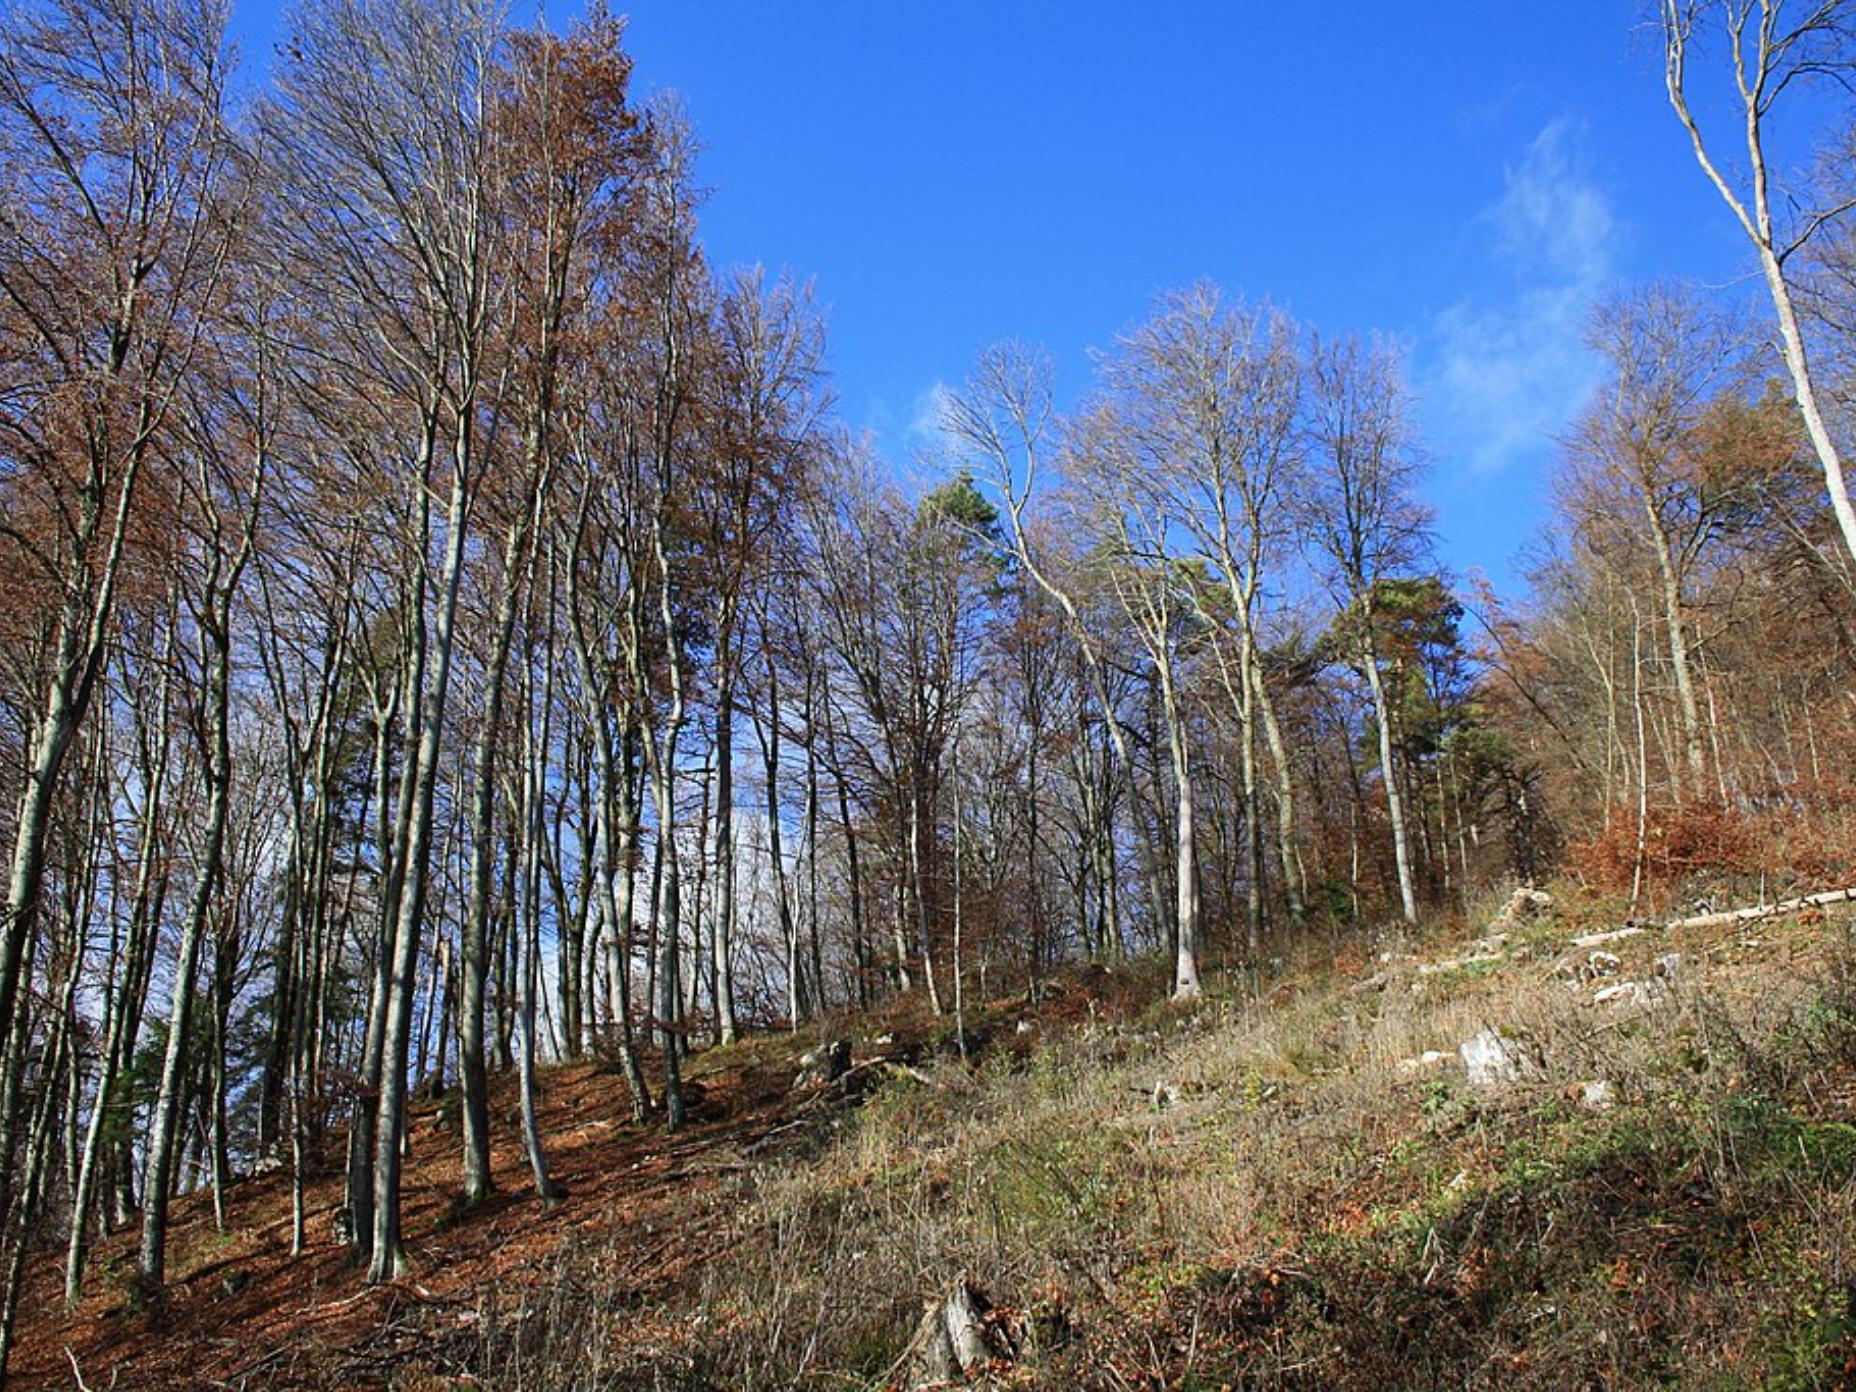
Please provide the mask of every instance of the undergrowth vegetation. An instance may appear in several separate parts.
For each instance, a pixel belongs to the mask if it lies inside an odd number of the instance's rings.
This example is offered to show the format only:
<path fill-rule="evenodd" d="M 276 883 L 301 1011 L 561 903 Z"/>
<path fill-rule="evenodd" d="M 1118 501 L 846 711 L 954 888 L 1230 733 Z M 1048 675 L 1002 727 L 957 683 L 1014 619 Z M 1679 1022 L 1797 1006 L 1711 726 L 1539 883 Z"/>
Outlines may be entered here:
<path fill-rule="evenodd" d="M 500 1387 L 815 1387 L 880 1387 L 902 1378 L 904 1349 L 927 1301 L 963 1279 L 987 1294 L 1016 1354 L 989 1374 L 995 1387 L 1831 1387 L 1856 1366 L 1856 949 L 1844 924 L 1817 920 L 1704 937 L 1649 934 L 1616 945 L 1625 973 L 1664 957 L 1669 980 L 1651 1001 L 1598 1006 L 1568 938 L 1589 926 L 1575 911 L 1484 941 L 1465 963 L 1434 944 L 1384 943 L 1373 981 L 1314 947 L 1266 993 L 1110 1019 L 1087 1015 L 1022 1055 L 998 1052 L 970 1065 L 951 1055 L 896 1076 L 836 1126 L 810 1163 L 743 1171 L 728 1250 L 675 1302 L 629 1306 L 599 1279 L 600 1252 L 572 1251 L 518 1311 L 490 1307 L 461 1362 Z M 1514 1041 L 1527 1066 L 1512 1085 L 1472 1089 L 1455 1048 L 1487 1025 Z M 1010 1003 L 981 1019 L 995 1033 L 1013 1028 Z M 1616 906 L 1591 902 L 1584 915 L 1601 924 Z"/>
<path fill-rule="evenodd" d="M 1600 893 L 1627 897 L 1633 885 L 1641 887 L 1640 907 L 1660 913 L 1697 896 L 1717 895 L 1727 902 L 1747 902 L 1773 890 L 1805 892 L 1824 886 L 1849 883 L 1856 870 L 1850 847 L 1856 846 L 1853 791 L 1838 784 L 1808 782 L 1768 796 L 1759 806 L 1744 800 L 1733 805 L 1703 800 L 1648 805 L 1640 818 L 1636 809 L 1617 808 L 1599 831 L 1566 847 L 1566 872 Z"/>

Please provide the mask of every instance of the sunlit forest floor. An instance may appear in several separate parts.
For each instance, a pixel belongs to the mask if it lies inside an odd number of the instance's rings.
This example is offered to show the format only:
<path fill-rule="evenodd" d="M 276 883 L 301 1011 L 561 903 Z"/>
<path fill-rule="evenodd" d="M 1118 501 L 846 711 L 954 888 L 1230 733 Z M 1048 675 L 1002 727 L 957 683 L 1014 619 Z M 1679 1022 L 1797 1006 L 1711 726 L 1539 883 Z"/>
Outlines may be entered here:
<path fill-rule="evenodd" d="M 990 1306 L 984 1385 L 1034 1388 L 1844 1386 L 1856 1346 L 1856 947 L 1838 911 L 1695 930 L 1648 929 L 1579 944 L 1622 923 L 1621 905 L 1570 894 L 1534 919 L 1374 941 L 1308 939 L 1265 981 L 1225 970 L 1195 1008 L 1162 1007 L 1159 975 L 1144 965 L 1065 971 L 1040 996 L 987 1002 L 970 1013 L 965 1060 L 952 1022 L 906 1007 L 700 1052 L 690 1062 L 695 1121 L 677 1136 L 632 1124 L 617 1071 L 589 1062 L 544 1071 L 542 1131 L 567 1198 L 546 1212 L 532 1197 L 511 1088 L 497 1095 L 496 1199 L 458 1213 L 458 1140 L 443 1102 L 420 1107 L 407 1174 L 408 1279 L 363 1290 L 330 1226 L 342 1185 L 333 1172 L 310 1186 L 308 1252 L 291 1258 L 288 1174 L 246 1179 L 231 1189 L 224 1235 L 204 1195 L 180 1206 L 171 1304 L 154 1320 L 130 1310 L 131 1234 L 100 1248 L 83 1313 L 60 1313 L 56 1255 L 42 1258 L 25 1299 L 17 1387 L 110 1387 L 876 1387 L 911 1384 L 911 1340 L 925 1305 L 964 1281 Z M 827 1038 L 849 1039 L 856 1067 L 839 1083 L 793 1086 L 802 1053 Z M 1458 1048 L 1489 1028 L 1502 1035 L 1505 1078 L 1474 1084 Z"/>
<path fill-rule="evenodd" d="M 833 1087 L 793 1087 L 801 1058 L 837 1025 L 859 1025 L 888 1041 L 874 1053 L 899 1062 L 958 1047 L 950 1026 L 910 998 L 874 1014 L 755 1037 L 695 1054 L 684 1070 L 692 1122 L 671 1136 L 656 1117 L 643 1126 L 631 1122 L 629 1095 L 615 1064 L 597 1060 L 542 1069 L 538 1118 L 553 1176 L 567 1194 L 546 1210 L 537 1202 L 521 1138 L 515 1076 L 500 1078 L 493 1095 L 495 1197 L 467 1213 L 458 1204 L 459 1143 L 454 1099 L 415 1101 L 403 1201 L 411 1275 L 393 1286 L 366 1289 L 333 1227 L 344 1200 L 339 1148 L 329 1151 L 308 1191 L 305 1252 L 290 1256 L 291 1188 L 288 1171 L 242 1178 L 226 1194 L 226 1231 L 217 1230 L 210 1194 L 195 1194 L 177 1205 L 171 1243 L 173 1279 L 167 1308 L 151 1318 L 132 1305 L 136 1232 L 119 1232 L 97 1246 L 81 1313 L 64 1313 L 57 1253 L 42 1254 L 22 1302 L 22 1344 L 13 1365 L 14 1386 L 125 1386 L 340 1387 L 417 1381 L 453 1360 L 433 1353 L 521 1305 L 564 1261 L 598 1250 L 601 1297 L 627 1309 L 627 1340 L 648 1359 L 659 1317 L 707 1261 L 726 1258 L 746 1174 L 802 1163 L 882 1072 L 866 1066 Z M 1133 978 L 1086 972 L 1098 989 L 1056 985 L 1037 1010 L 1015 1013 L 1056 1026 L 1075 1008 L 1100 1009 L 1132 995 Z M 1029 1052 L 1031 1040 L 1022 1036 L 992 1054 Z M 858 1039 L 856 1061 L 870 1063 L 869 1045 Z"/>

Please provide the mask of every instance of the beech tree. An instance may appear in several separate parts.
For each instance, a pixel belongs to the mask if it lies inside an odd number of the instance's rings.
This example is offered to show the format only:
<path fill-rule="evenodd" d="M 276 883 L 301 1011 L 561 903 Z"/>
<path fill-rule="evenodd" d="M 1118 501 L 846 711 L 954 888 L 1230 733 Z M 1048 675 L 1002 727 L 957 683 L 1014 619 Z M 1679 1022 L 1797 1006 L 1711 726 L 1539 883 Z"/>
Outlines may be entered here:
<path fill-rule="evenodd" d="M 1696 642 L 1689 593 L 1691 575 L 1708 546 L 1750 500 L 1743 482 L 1708 474 L 1702 444 L 1710 398 L 1742 392 L 1753 364 L 1738 326 L 1672 287 L 1651 287 L 1607 303 L 1594 316 L 1591 338 L 1613 371 L 1581 421 L 1568 460 L 1580 473 L 1568 478 L 1567 506 L 1592 509 L 1591 523 L 1623 529 L 1614 549 L 1639 534 L 1649 542 L 1659 591 L 1671 673 L 1679 705 L 1686 790 L 1695 795 L 1703 790 L 1707 773 L 1703 725 L 1691 655 Z M 1630 494 L 1628 512 L 1620 515 L 1608 478 L 1623 484 Z"/>
<path fill-rule="evenodd" d="M 1788 89 L 1820 78 L 1846 84 L 1856 52 L 1856 7 L 1838 0 L 1660 0 L 1667 93 L 1671 105 L 1688 136 L 1695 159 L 1751 243 L 1775 313 L 1783 357 L 1801 418 L 1821 470 L 1845 548 L 1856 558 L 1856 508 L 1850 500 L 1840 449 L 1822 400 L 1809 344 L 1798 313 L 1794 261 L 1816 236 L 1856 205 L 1848 196 L 1837 196 L 1788 225 L 1782 213 L 1787 201 L 1783 188 L 1776 190 L 1767 152 L 1774 111 Z M 1691 97 L 1696 58 L 1724 69 L 1731 85 L 1745 167 L 1737 173 L 1718 154 L 1705 133 Z M 1710 45 L 1723 45 L 1724 52 L 1708 53 Z"/>
<path fill-rule="evenodd" d="M 821 445 L 816 432 L 826 402 L 821 392 L 823 331 L 807 291 L 786 280 L 768 286 L 761 271 L 734 277 L 716 306 L 716 362 L 704 408 L 712 466 L 708 482 L 698 492 L 702 512 L 697 535 L 710 567 L 715 732 L 715 798 L 713 832 L 716 860 L 711 963 L 717 1038 L 726 1045 L 738 1037 L 733 940 L 737 908 L 735 895 L 734 756 L 735 696 L 741 661 L 738 634 L 744 596 L 790 578 L 770 564 L 770 556 L 791 552 L 791 541 L 779 545 L 780 504 L 805 486 L 806 472 Z"/>
<path fill-rule="evenodd" d="M 1153 684 L 1172 775 L 1174 917 L 1169 924 L 1174 968 L 1173 999 L 1187 1002 L 1201 994 L 1198 960 L 1201 944 L 1196 791 L 1184 672 L 1187 626 L 1196 621 L 1187 590 L 1195 580 L 1178 566 L 1172 538 L 1179 519 L 1176 504 L 1165 490 L 1160 470 L 1168 461 L 1164 445 L 1142 430 L 1143 408 L 1137 385 L 1111 374 L 1110 393 L 1071 433 L 1064 467 L 1088 496 L 1087 522 L 1097 546 L 1101 567 L 1128 625 L 1140 644 Z"/>
<path fill-rule="evenodd" d="M 54 805 L 64 787 L 66 765 L 102 681 L 117 602 L 140 533 L 143 497 L 160 489 L 160 443 L 213 317 L 238 221 L 238 155 L 224 116 L 223 16 L 214 8 L 114 0 L 22 6 L 8 17 L 0 59 L 0 142 L 8 168 L 8 197 L 0 217 L 0 279 L 8 336 L 6 407 L 0 413 L 7 565 L 24 569 L 31 662 L 17 687 L 30 693 L 6 904 L 0 923 L 0 1149 L 11 1169 L 31 1023 L 27 987 L 33 971 Z M 13 1261 L 24 1241 L 22 1200 L 37 1186 L 30 1172 L 21 1184 L 0 1184 L 0 1222 Z M 14 1281 L 0 1330 L 0 1372 L 10 1343 Z"/>
<path fill-rule="evenodd" d="M 351 1196 L 357 1235 L 371 1254 L 370 1279 L 387 1280 L 400 1268 L 399 1171 L 417 966 L 433 837 L 433 810 L 451 683 L 456 619 L 471 515 L 499 422 L 502 381 L 492 359 L 492 329 L 504 309 L 498 270 L 506 231 L 497 198 L 507 156 L 489 119 L 502 36 L 492 13 L 461 2 L 433 9 L 396 0 L 353 0 L 301 19 L 268 126 L 274 166 L 293 215 L 286 237 L 318 271 L 318 287 L 343 314 L 356 368 L 377 371 L 402 442 L 393 464 L 409 493 L 416 546 L 407 590 L 400 720 L 409 757 L 399 793 L 390 893 L 383 903 L 381 957 L 369 1032 L 379 1037 L 371 1127 L 357 1125 L 357 1148 L 372 1174 Z M 433 495 L 444 498 L 442 516 L 434 517 Z"/>
<path fill-rule="evenodd" d="M 1389 348 L 1353 339 L 1314 344 L 1310 352 L 1309 425 L 1315 479 L 1304 515 L 1310 541 L 1325 561 L 1325 579 L 1337 604 L 1348 616 L 1349 638 L 1370 692 L 1377 731 L 1381 779 L 1391 826 L 1401 910 L 1407 921 L 1416 921 L 1418 912 L 1412 850 L 1399 769 L 1394 765 L 1394 706 L 1389 702 L 1381 662 L 1379 623 L 1380 585 L 1402 574 L 1420 559 L 1428 517 L 1411 492 L 1416 470 L 1397 361 Z"/>
<path fill-rule="evenodd" d="M 941 424 L 958 457 L 972 462 L 1002 502 L 1017 565 L 1061 610 L 1088 679 L 1108 749 L 1130 806 L 1134 799 L 1134 765 L 1111 686 L 1105 645 L 1085 615 L 1082 592 L 1035 542 L 1028 515 L 1047 451 L 1060 431 L 1052 397 L 1051 366 L 1046 354 L 1010 341 L 987 348 L 962 390 L 944 397 Z M 1114 878 L 1113 824 L 1107 791 L 1095 791 L 1088 799 L 1098 890 L 1103 893 Z M 1157 863 L 1148 855 L 1146 865 L 1149 896 L 1157 916 L 1164 912 Z M 1102 905 L 1103 934 L 1120 941 L 1120 932 L 1107 929 L 1116 909 L 1111 899 Z"/>
<path fill-rule="evenodd" d="M 1203 283 L 1161 301 L 1152 317 L 1124 338 L 1121 351 L 1108 362 L 1109 379 L 1126 399 L 1138 399 L 1144 466 L 1153 468 L 1194 546 L 1195 559 L 1209 568 L 1237 633 L 1236 672 L 1225 656 L 1221 623 L 1200 604 L 1200 619 L 1210 627 L 1220 675 L 1239 729 L 1250 953 L 1260 951 L 1267 892 L 1262 825 L 1261 748 L 1266 743 L 1276 774 L 1275 800 L 1284 892 L 1292 916 L 1302 915 L 1296 844 L 1293 776 L 1273 698 L 1262 672 L 1260 637 L 1268 573 L 1292 535 L 1289 504 L 1298 490 L 1300 375 L 1295 328 L 1281 314 L 1227 303 L 1216 287 Z M 1204 592 L 1195 588 L 1185 595 L 1189 603 Z"/>
<path fill-rule="evenodd" d="M 609 1067 L 625 1080 L 602 1124 L 634 1136 L 687 1122 L 690 1055 L 910 994 L 968 1049 L 978 1000 L 1039 996 L 1069 963 L 1157 954 L 1181 1003 L 1219 989 L 1218 962 L 1256 988 L 1297 937 L 1444 909 L 1566 861 L 1641 909 L 1675 893 L 1674 844 L 1781 824 L 1831 846 L 1856 724 L 1848 693 L 1856 587 L 1799 395 L 1701 292 L 1654 286 L 1618 295 L 1592 321 L 1608 374 L 1563 444 L 1552 525 L 1527 603 L 1438 573 L 1417 496 L 1423 460 L 1394 353 L 1376 340 L 1334 339 L 1206 282 L 1165 294 L 1061 396 L 1047 355 L 1019 343 L 985 350 L 906 466 L 833 420 L 822 311 L 791 275 L 713 266 L 700 238 L 695 133 L 677 107 L 635 105 L 622 24 L 598 9 L 562 33 L 518 28 L 476 0 L 346 0 L 296 18 L 273 85 L 238 118 L 224 110 L 219 12 L 144 0 L 36 0 L 0 24 L 0 802 L 14 866 L 0 936 L 0 1358 L 33 1255 L 58 1250 L 69 1305 L 100 1289 L 90 1253 L 120 1228 L 139 1235 L 139 1294 L 162 1298 L 169 1226 L 188 1205 L 225 1224 L 241 1173 L 288 1166 L 291 1252 L 313 1250 L 323 1205 L 372 1283 L 400 1277 L 424 1235 L 401 1214 L 402 1174 L 455 1174 L 459 1223 L 501 1182 L 544 1210 L 563 1196 L 560 1092 Z M 1833 256 L 1848 252 L 1826 217 L 1816 252 L 1810 368 L 1843 361 Z M 1814 77 L 1838 10 L 1774 52 L 1762 119 L 1791 71 Z M 532 1187 L 491 1167 L 519 1141 Z"/>
<path fill-rule="evenodd" d="M 202 844 L 195 863 L 171 988 L 165 1055 L 146 1145 L 143 1222 L 137 1274 L 145 1295 L 153 1297 L 164 1284 L 167 1211 L 196 984 L 201 945 L 214 912 L 223 912 L 226 843 L 233 790 L 232 730 L 233 618 L 242 583 L 258 541 L 258 522 L 275 425 L 269 355 L 261 350 L 246 375 L 227 363 L 212 395 L 196 390 L 176 411 L 182 447 L 192 456 L 193 469 L 182 485 L 184 523 L 191 533 L 179 558 L 181 600 L 196 636 L 194 698 L 188 721 L 202 747 L 200 760 L 207 790 Z M 224 1183 L 223 1150 L 216 1176 Z"/>

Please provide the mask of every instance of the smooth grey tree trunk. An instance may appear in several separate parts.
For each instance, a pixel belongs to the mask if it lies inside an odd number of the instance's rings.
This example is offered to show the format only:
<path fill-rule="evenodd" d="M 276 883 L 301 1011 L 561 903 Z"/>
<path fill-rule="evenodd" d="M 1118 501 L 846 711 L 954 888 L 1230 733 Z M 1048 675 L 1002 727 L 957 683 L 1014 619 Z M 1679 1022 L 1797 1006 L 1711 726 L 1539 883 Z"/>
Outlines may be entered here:
<path fill-rule="evenodd" d="M 516 870 L 519 876 L 518 911 L 525 929 L 519 991 L 520 1105 L 525 1146 L 538 1196 L 545 1206 L 553 1206 L 563 1194 L 551 1177 L 537 1121 L 536 1086 L 536 1016 L 541 949 L 540 932 L 540 862 L 544 825 L 545 760 L 550 731 L 549 714 L 553 700 L 551 668 L 542 693 L 539 736 L 534 711 L 525 712 L 522 799 L 523 838 Z M 529 691 L 533 690 L 532 662 L 529 671 Z"/>
<path fill-rule="evenodd" d="M 1784 70 L 1787 54 L 1773 50 L 1772 40 L 1785 26 L 1767 27 L 1764 21 L 1769 5 L 1763 0 L 1753 26 L 1756 34 L 1750 67 L 1741 40 L 1735 40 L 1731 52 L 1743 113 L 1742 127 L 1748 160 L 1749 196 L 1741 197 L 1710 153 L 1687 99 L 1686 64 L 1692 35 L 1692 15 L 1679 0 L 1661 0 L 1666 60 L 1666 89 L 1672 105 L 1690 138 L 1695 159 L 1754 245 L 1778 323 L 1783 356 L 1807 434 L 1819 461 L 1846 551 L 1856 561 L 1856 506 L 1852 506 L 1841 456 L 1822 408 L 1772 216 L 1764 123 L 1771 101 L 1799 69 Z"/>
<path fill-rule="evenodd" d="M 1197 961 L 1200 931 L 1200 903 L 1197 877 L 1195 803 L 1189 746 L 1183 720 L 1169 672 L 1161 670 L 1164 719 L 1176 786 L 1176 940 L 1173 1000 L 1183 1003 L 1196 1000 L 1201 993 Z"/>
<path fill-rule="evenodd" d="M 187 1067 L 188 1037 L 201 942 L 221 872 L 231 782 L 229 697 L 230 675 L 229 633 L 225 614 L 201 618 L 211 648 L 209 689 L 212 723 L 206 839 L 182 931 L 169 1014 L 169 1031 L 157 1098 L 146 1144 L 146 1166 L 143 1186 L 144 1216 L 138 1256 L 138 1281 L 145 1299 L 155 1299 L 164 1285 L 168 1205 L 172 1182 L 183 1073 Z"/>
<path fill-rule="evenodd" d="M 1255 686 L 1257 705 L 1276 777 L 1276 793 L 1279 849 L 1287 904 L 1291 917 L 1298 920 L 1306 916 L 1306 886 L 1297 833 L 1293 770 L 1273 698 L 1259 664 L 1251 663 L 1251 679 Z"/>
<path fill-rule="evenodd" d="M 453 635 L 462 570 L 467 506 L 468 442 L 459 440 L 448 512 L 446 547 L 432 650 L 432 676 L 416 720 L 419 736 L 411 797 L 412 809 L 382 1022 L 381 1064 L 374 1141 L 372 1242 L 367 1280 L 372 1284 L 395 1279 L 405 1266 L 401 1248 L 400 1182 L 411 1027 L 415 993 L 415 974 L 426 893 L 435 795 L 453 650 Z"/>
<path fill-rule="evenodd" d="M 510 530 L 503 549 L 503 581 L 492 623 L 492 647 L 485 673 L 485 710 L 472 758 L 472 850 L 469 893 L 460 952 L 460 997 L 459 1066 L 463 1152 L 463 1188 L 465 1204 L 473 1207 L 488 1198 L 493 1188 L 490 1162 L 487 1070 L 485 1059 L 485 1002 L 488 967 L 488 925 L 493 864 L 496 750 L 501 734 L 505 680 L 523 585 L 518 573 L 529 527 L 527 512 Z"/>
<path fill-rule="evenodd" d="M 734 828 L 733 741 L 733 697 L 734 681 L 732 645 L 725 630 L 717 639 L 718 682 L 716 704 L 716 777 L 714 817 L 715 893 L 712 957 L 717 1041 L 724 1046 L 735 1043 L 737 1036 L 733 950 L 735 912 L 736 853 Z"/>
<path fill-rule="evenodd" d="M 1363 663 L 1377 714 L 1379 754 L 1391 828 L 1402 913 L 1407 923 L 1415 923 L 1418 918 L 1414 883 L 1404 812 L 1404 803 L 1394 762 L 1391 725 L 1393 716 L 1388 706 L 1371 626 L 1375 617 L 1369 609 L 1365 616 L 1366 632 L 1363 642 Z"/>
<path fill-rule="evenodd" d="M 1659 572 L 1671 668 L 1676 688 L 1684 754 L 1684 775 L 1680 787 L 1690 795 L 1702 793 L 1706 777 L 1701 721 L 1692 672 L 1681 575 L 1676 564 L 1665 525 L 1647 488 L 1641 498 Z"/>
<path fill-rule="evenodd" d="M 118 981 L 107 1002 L 105 1040 L 93 1106 L 87 1124 L 74 1184 L 71 1225 L 66 1256 L 65 1298 L 68 1309 L 78 1306 L 86 1261 L 91 1209 L 108 1116 L 117 1104 L 117 1081 L 130 1060 L 144 1003 L 160 912 L 165 896 L 165 876 L 158 887 L 156 872 L 164 791 L 172 742 L 171 711 L 173 626 L 170 621 L 163 635 L 153 748 L 143 760 L 144 802 L 140 818 L 136 878 L 125 943 L 118 964 Z"/>

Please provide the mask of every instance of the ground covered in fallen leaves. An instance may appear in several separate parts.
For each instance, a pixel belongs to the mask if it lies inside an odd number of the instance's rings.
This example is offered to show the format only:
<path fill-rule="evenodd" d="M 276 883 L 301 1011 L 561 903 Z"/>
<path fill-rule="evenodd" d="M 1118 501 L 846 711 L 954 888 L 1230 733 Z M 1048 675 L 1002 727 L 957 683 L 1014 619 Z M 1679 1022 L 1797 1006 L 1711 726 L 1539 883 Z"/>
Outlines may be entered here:
<path fill-rule="evenodd" d="M 929 1018 L 918 1002 L 902 1000 L 873 1015 L 837 1018 L 697 1053 L 684 1067 L 691 1121 L 672 1135 L 657 1117 L 635 1124 L 622 1075 L 609 1060 L 545 1067 L 538 1076 L 538 1119 L 554 1180 L 566 1191 L 554 1206 L 539 1204 L 521 1140 L 514 1075 L 493 1082 L 493 1198 L 466 1213 L 459 1208 L 461 1148 L 454 1107 L 430 1098 L 412 1105 L 402 1213 L 410 1273 L 395 1284 L 367 1288 L 333 1228 L 343 1197 L 339 1149 L 330 1151 L 308 1189 L 305 1252 L 291 1256 L 291 1183 L 288 1171 L 239 1178 L 227 1192 L 223 1233 L 206 1193 L 187 1196 L 173 1207 L 167 1303 L 155 1314 L 136 1310 L 131 1298 L 137 1231 L 115 1233 L 94 1247 L 79 1311 L 63 1310 L 61 1252 L 49 1251 L 33 1262 L 9 1381 L 12 1387 L 234 1388 L 388 1386 L 442 1377 L 434 1351 L 476 1337 L 474 1330 L 571 1252 L 598 1249 L 602 1296 L 635 1312 L 628 1324 L 648 1349 L 655 1310 L 691 1287 L 693 1273 L 726 1250 L 743 1174 L 758 1168 L 804 1163 L 888 1067 L 913 1069 L 913 1059 L 960 1052 L 949 1021 Z M 1019 1019 L 1056 1030 L 1086 1017 L 1131 1009 L 1147 979 L 1084 969 L 1042 994 L 1038 1007 L 1012 1000 L 978 1012 L 986 1038 L 971 1031 L 972 1052 L 1022 1056 L 1034 1046 L 1034 1033 L 1017 1033 Z M 794 1085 L 807 1050 L 853 1027 L 855 1075 L 832 1087 Z"/>
<path fill-rule="evenodd" d="M 546 1210 L 533 1198 L 508 1079 L 495 1097 L 495 1199 L 468 1213 L 456 1208 L 460 1141 L 440 1103 L 415 1110 L 406 1192 L 407 1278 L 365 1289 L 330 1227 L 342 1188 L 334 1172 L 310 1185 L 308 1251 L 291 1257 L 289 1175 L 254 1176 L 233 1186 L 223 1234 L 203 1194 L 178 1205 L 169 1303 L 154 1317 L 131 1309 L 132 1233 L 98 1247 L 81 1312 L 62 1312 L 57 1252 L 34 1264 L 14 1367 L 16 1387 L 517 1389 L 883 1387 L 911 1384 L 911 1337 L 925 1305 L 963 1280 L 985 1299 L 997 1354 L 976 1385 L 1114 1389 L 1253 1387 L 1835 1387 L 1856 1370 L 1856 946 L 1845 909 L 1684 932 L 1622 923 L 1618 905 L 1568 898 L 1497 932 L 1487 915 L 1434 937 L 1318 938 L 1267 978 L 1222 971 L 1198 1007 L 1170 1009 L 1151 967 L 1078 968 L 1041 994 L 975 1009 L 966 1041 L 914 1004 L 697 1053 L 690 1062 L 693 1122 L 677 1135 L 631 1120 L 621 1077 L 596 1061 L 544 1070 L 541 1125 L 565 1200 Z M 841 1084 L 794 1086 L 804 1050 L 832 1037 L 850 1040 L 857 1066 Z M 1458 1048 L 1487 1030 L 1503 1039 L 1509 1076 L 1477 1082 Z"/>

